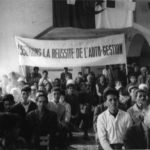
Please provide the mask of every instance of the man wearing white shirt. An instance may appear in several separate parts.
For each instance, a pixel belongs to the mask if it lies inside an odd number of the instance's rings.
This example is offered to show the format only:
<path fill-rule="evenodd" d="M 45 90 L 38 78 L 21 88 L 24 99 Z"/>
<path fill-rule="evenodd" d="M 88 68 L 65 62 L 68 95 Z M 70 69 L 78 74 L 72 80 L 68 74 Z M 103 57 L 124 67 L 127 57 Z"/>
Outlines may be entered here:
<path fill-rule="evenodd" d="M 123 145 L 123 139 L 127 129 L 132 125 L 132 121 L 130 116 L 127 112 L 121 111 L 123 110 L 118 109 L 119 95 L 117 91 L 112 89 L 108 89 L 104 94 L 108 108 L 107 110 L 102 113 L 98 116 L 97 124 L 97 128 L 98 136 L 100 143 L 103 149 L 106 150 L 121 149 Z"/>

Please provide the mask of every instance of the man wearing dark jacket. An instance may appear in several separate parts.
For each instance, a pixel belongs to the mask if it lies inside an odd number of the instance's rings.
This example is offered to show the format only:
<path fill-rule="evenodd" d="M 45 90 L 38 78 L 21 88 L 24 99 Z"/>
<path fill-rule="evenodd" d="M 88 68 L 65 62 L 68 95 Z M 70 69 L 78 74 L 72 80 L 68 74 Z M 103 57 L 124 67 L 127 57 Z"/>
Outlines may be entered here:
<path fill-rule="evenodd" d="M 30 94 L 31 90 L 31 88 L 30 87 L 26 85 L 27 86 L 24 86 L 21 90 L 21 95 L 22 99 L 21 102 L 18 103 L 13 106 L 10 111 L 11 113 L 18 114 L 21 118 L 21 122 L 20 127 L 21 131 L 20 132 L 20 136 L 24 137 L 27 142 L 28 140 L 28 136 L 29 136 L 27 131 L 28 129 L 28 125 L 26 119 L 27 112 L 28 114 L 31 111 L 36 109 L 37 107 L 36 103 L 35 103 L 29 99 Z"/>
<path fill-rule="evenodd" d="M 40 149 L 40 148 L 42 145 L 41 141 L 44 136 L 44 138 L 47 137 L 48 139 L 48 141 L 47 146 L 53 149 L 55 144 L 55 136 L 57 129 L 57 125 L 58 125 L 57 121 L 57 117 L 56 113 L 51 111 L 47 109 L 48 99 L 46 95 L 44 94 L 39 94 L 37 98 L 37 104 L 38 108 L 37 109 L 32 111 L 27 115 L 27 119 L 29 123 L 30 127 L 29 131 L 31 131 L 31 136 L 30 140 L 31 144 L 33 144 L 36 149 Z"/>

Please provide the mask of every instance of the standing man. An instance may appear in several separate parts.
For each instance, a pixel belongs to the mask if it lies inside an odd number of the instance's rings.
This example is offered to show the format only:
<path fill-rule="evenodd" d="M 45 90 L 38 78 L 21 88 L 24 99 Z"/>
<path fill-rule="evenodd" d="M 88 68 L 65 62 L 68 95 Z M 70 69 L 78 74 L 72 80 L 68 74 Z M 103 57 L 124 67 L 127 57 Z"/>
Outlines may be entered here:
<path fill-rule="evenodd" d="M 72 79 L 72 73 L 69 72 L 67 67 L 64 67 L 64 72 L 62 72 L 60 76 L 62 88 L 63 86 L 65 89 L 66 85 L 68 79 Z"/>
<path fill-rule="evenodd" d="M 106 99 L 108 109 L 99 115 L 97 121 L 97 127 L 98 137 L 101 145 L 104 150 L 110 150 L 117 149 L 121 149 L 123 145 L 123 139 L 127 129 L 132 125 L 132 122 L 130 116 L 127 112 L 121 111 L 123 110 L 118 109 L 119 98 L 119 94 L 116 90 L 112 89 L 108 89 L 104 94 L 104 96 Z"/>
<path fill-rule="evenodd" d="M 30 75 L 29 79 L 28 79 L 31 85 L 33 85 L 35 82 L 38 83 L 41 77 L 41 74 L 39 72 L 39 67 L 35 67 L 34 66 L 33 71 Z"/>

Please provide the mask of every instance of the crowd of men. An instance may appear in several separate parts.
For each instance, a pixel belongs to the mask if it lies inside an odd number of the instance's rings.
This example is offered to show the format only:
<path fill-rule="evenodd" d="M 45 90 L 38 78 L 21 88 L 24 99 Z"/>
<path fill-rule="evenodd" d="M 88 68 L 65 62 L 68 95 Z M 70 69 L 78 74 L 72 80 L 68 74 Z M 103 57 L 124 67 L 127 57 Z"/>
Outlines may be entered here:
<path fill-rule="evenodd" d="M 150 109 L 149 105 L 150 87 L 150 77 L 148 67 L 140 67 L 134 63 L 133 63 L 126 73 L 125 65 L 120 65 L 116 67 L 112 66 L 105 66 L 101 74 L 97 76 L 92 72 L 88 72 L 88 74 L 83 74 L 80 71 L 74 81 L 72 78 L 72 74 L 68 71 L 68 68 L 64 68 L 65 72 L 61 73 L 60 78 L 56 78 L 52 82 L 49 77 L 48 71 L 44 70 L 41 75 L 38 67 L 34 67 L 32 72 L 25 77 L 19 77 L 16 73 L 12 72 L 8 77 L 4 75 L 1 83 L 0 94 L 0 144 L 8 149 L 14 149 L 18 146 L 27 147 L 38 149 L 45 146 L 51 149 L 66 149 L 69 145 L 73 137 L 73 132 L 82 131 L 84 140 L 88 140 L 89 138 L 88 133 L 92 128 L 95 133 L 95 142 L 99 145 L 99 149 L 107 150 L 120 149 L 150 149 L 150 138 L 149 134 L 150 124 Z"/>

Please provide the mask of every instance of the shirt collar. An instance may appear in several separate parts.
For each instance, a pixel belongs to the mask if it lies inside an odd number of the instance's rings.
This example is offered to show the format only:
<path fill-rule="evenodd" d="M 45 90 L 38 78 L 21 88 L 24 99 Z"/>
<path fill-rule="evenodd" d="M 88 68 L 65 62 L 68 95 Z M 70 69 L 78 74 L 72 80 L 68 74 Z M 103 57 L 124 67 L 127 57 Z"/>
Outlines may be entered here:
<path fill-rule="evenodd" d="M 141 111 L 138 107 L 136 103 L 133 105 L 133 109 L 136 111 Z"/>
<path fill-rule="evenodd" d="M 114 118 L 119 118 L 118 117 L 119 116 L 121 112 L 119 108 L 118 111 L 118 112 L 116 116 L 116 117 L 114 117 L 109 111 L 109 109 L 107 109 L 106 112 L 108 116 L 109 117 L 113 116 Z"/>

